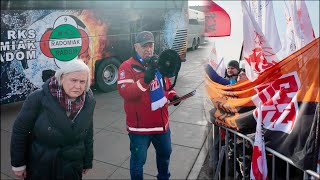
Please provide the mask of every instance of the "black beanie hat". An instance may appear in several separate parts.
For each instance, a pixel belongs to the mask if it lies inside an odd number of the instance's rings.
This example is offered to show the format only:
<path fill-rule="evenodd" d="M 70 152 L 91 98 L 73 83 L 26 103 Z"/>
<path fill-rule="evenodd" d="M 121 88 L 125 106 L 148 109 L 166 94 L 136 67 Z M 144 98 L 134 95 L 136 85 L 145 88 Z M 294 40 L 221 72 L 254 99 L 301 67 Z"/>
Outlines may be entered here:
<path fill-rule="evenodd" d="M 228 64 L 228 66 L 231 66 L 235 68 L 239 71 L 239 63 L 235 60 L 231 60 Z"/>

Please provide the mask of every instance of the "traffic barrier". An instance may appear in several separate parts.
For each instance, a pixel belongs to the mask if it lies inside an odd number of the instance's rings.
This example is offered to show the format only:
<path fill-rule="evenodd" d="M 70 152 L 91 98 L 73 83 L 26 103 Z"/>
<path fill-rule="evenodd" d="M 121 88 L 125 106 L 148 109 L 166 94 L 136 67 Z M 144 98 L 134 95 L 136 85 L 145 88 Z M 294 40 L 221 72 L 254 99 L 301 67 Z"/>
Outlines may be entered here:
<path fill-rule="evenodd" d="M 218 144 L 219 155 L 218 162 L 212 161 L 213 173 L 213 179 L 237 179 L 237 174 L 243 179 L 249 179 L 250 177 L 251 162 L 250 159 L 252 152 L 248 152 L 253 146 L 254 134 L 243 134 L 230 129 L 223 126 L 212 124 L 213 135 L 212 141 L 208 143 L 214 143 L 218 139 L 219 143 Z M 311 179 L 320 180 L 320 174 L 312 170 L 304 170 L 300 169 L 288 158 L 276 151 L 270 148 L 266 147 L 267 160 L 268 166 L 268 178 L 272 180 L 279 179 Z M 225 141 L 221 140 L 221 130 L 225 130 L 225 135 L 224 140 Z M 282 168 L 285 163 L 285 174 Z M 210 150 L 211 156 L 214 156 L 213 151 Z M 238 151 L 236 150 L 241 146 L 242 150 Z M 237 166 L 240 168 L 240 174 L 237 170 Z M 229 171 L 229 167 L 233 167 L 234 168 Z M 233 159 L 232 157 L 230 153 L 233 153 Z M 224 163 L 224 172 L 222 167 Z M 245 162 L 249 160 L 249 162 Z"/>

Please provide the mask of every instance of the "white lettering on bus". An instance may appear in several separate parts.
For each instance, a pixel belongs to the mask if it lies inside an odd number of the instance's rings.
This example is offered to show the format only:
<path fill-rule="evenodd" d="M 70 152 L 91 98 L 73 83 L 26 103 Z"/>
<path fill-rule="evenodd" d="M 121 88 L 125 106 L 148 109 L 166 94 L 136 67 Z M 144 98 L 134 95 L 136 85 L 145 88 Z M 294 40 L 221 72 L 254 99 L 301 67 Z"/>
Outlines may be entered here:
<path fill-rule="evenodd" d="M 50 48 L 65 48 L 72 47 L 81 46 L 82 44 L 81 38 L 75 38 L 73 39 L 57 40 L 50 40 L 50 45 L 49 43 Z"/>
<path fill-rule="evenodd" d="M 17 33 L 13 30 L 8 30 L 8 32 L 7 30 L 8 40 L 12 39 L 16 39 L 16 35 L 15 34 Z"/>
<path fill-rule="evenodd" d="M 12 30 L 8 30 L 7 33 L 8 40 L 25 39 L 28 37 L 28 38 L 33 39 L 36 37 L 36 31 L 32 29 L 28 30 L 28 31 L 25 29 L 21 30 L 16 30 L 18 31 Z"/>
<path fill-rule="evenodd" d="M 8 41 L 4 42 L 0 42 L 0 49 L 1 51 L 5 51 L 10 50 L 10 42 Z"/>
<path fill-rule="evenodd" d="M 17 43 L 17 45 L 15 41 L 12 41 L 0 42 L 0 47 L 1 51 L 8 51 L 24 49 L 24 50 L 26 49 L 30 50 L 32 49 L 36 49 L 35 42 L 34 40 L 25 42 L 21 40 Z"/>
<path fill-rule="evenodd" d="M 19 41 L 18 43 L 17 50 L 22 49 L 26 49 L 24 42 L 25 41 Z"/>
<path fill-rule="evenodd" d="M 11 61 L 15 59 L 18 60 L 22 60 L 27 59 L 25 60 L 35 59 L 36 57 L 36 51 L 34 50 L 30 51 L 23 52 L 21 51 L 15 53 L 11 52 L 6 52 L 6 53 L 2 55 L 2 54 L 0 55 L 1 59 L 2 64 L 3 62 L 7 62 Z"/>
<path fill-rule="evenodd" d="M 36 35 L 35 30 L 31 29 L 29 30 L 28 31 L 28 38 L 33 39 L 34 39 Z"/>
<path fill-rule="evenodd" d="M 36 46 L 34 45 L 35 41 L 28 41 L 27 44 L 27 49 L 30 50 L 32 49 L 36 49 Z"/>
<path fill-rule="evenodd" d="M 78 54 L 79 52 L 75 49 L 64 49 L 62 50 L 56 50 L 56 54 L 59 55 L 63 55 L 74 54 Z"/>

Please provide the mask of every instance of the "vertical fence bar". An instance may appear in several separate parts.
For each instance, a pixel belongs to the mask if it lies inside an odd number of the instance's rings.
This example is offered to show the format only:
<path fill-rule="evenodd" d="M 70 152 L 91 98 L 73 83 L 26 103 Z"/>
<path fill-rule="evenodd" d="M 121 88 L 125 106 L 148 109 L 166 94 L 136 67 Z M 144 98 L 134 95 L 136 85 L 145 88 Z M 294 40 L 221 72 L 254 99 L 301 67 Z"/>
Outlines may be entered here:
<path fill-rule="evenodd" d="M 289 171 L 289 164 L 290 163 L 286 162 L 286 180 L 287 180 L 291 179 L 288 177 L 290 176 Z"/>
<path fill-rule="evenodd" d="M 221 129 L 221 127 L 218 128 L 219 144 L 219 152 L 221 152 L 221 141 L 222 141 L 220 133 Z M 219 179 L 220 180 L 221 178 L 221 174 L 219 170 L 218 180 Z M 220 162 L 220 159 L 219 160 Z M 217 171 L 217 170 L 216 169 L 216 171 Z"/>
<path fill-rule="evenodd" d="M 234 168 L 233 170 L 234 174 L 233 172 L 234 176 L 234 180 L 236 180 L 236 150 L 237 152 L 236 146 L 236 142 L 235 144 L 236 140 L 236 135 L 235 133 L 233 139 L 234 145 L 233 143 L 234 150 L 233 154 L 234 154 L 233 162 L 233 166 Z"/>
<path fill-rule="evenodd" d="M 242 138 L 243 148 L 243 154 L 242 152 L 243 156 L 242 168 L 244 168 L 242 170 L 243 176 L 244 178 L 246 174 L 245 173 L 246 164 L 245 155 L 245 140 L 246 139 Z"/>
<path fill-rule="evenodd" d="M 272 180 L 276 179 L 275 178 L 275 155 L 272 154 Z"/>
<path fill-rule="evenodd" d="M 225 166 L 225 177 L 229 176 L 228 175 L 228 160 L 229 156 L 228 158 L 229 143 L 229 131 L 226 129 L 225 128 L 226 133 L 226 137 L 225 141 L 226 151 Z"/>
<path fill-rule="evenodd" d="M 305 172 L 304 171 L 303 179 L 308 179 L 308 174 Z"/>

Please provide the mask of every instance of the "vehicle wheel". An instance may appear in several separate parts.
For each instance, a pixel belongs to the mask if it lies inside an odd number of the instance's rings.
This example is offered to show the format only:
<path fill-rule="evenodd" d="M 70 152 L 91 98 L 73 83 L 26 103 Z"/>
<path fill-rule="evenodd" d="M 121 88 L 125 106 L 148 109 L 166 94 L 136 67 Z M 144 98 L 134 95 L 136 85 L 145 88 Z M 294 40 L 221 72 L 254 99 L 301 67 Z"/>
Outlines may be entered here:
<path fill-rule="evenodd" d="M 200 39 L 198 37 L 196 44 L 195 49 L 199 49 L 198 48 L 200 44 Z"/>
<path fill-rule="evenodd" d="M 196 48 L 196 39 L 193 39 L 192 46 L 192 50 L 195 50 Z"/>
<path fill-rule="evenodd" d="M 97 87 L 103 92 L 109 92 L 115 90 L 117 86 L 118 70 L 119 67 L 121 63 L 120 62 L 120 61 L 115 58 L 109 58 L 107 59 L 101 60 L 101 61 L 96 69 L 96 73 L 95 80 Z"/>

